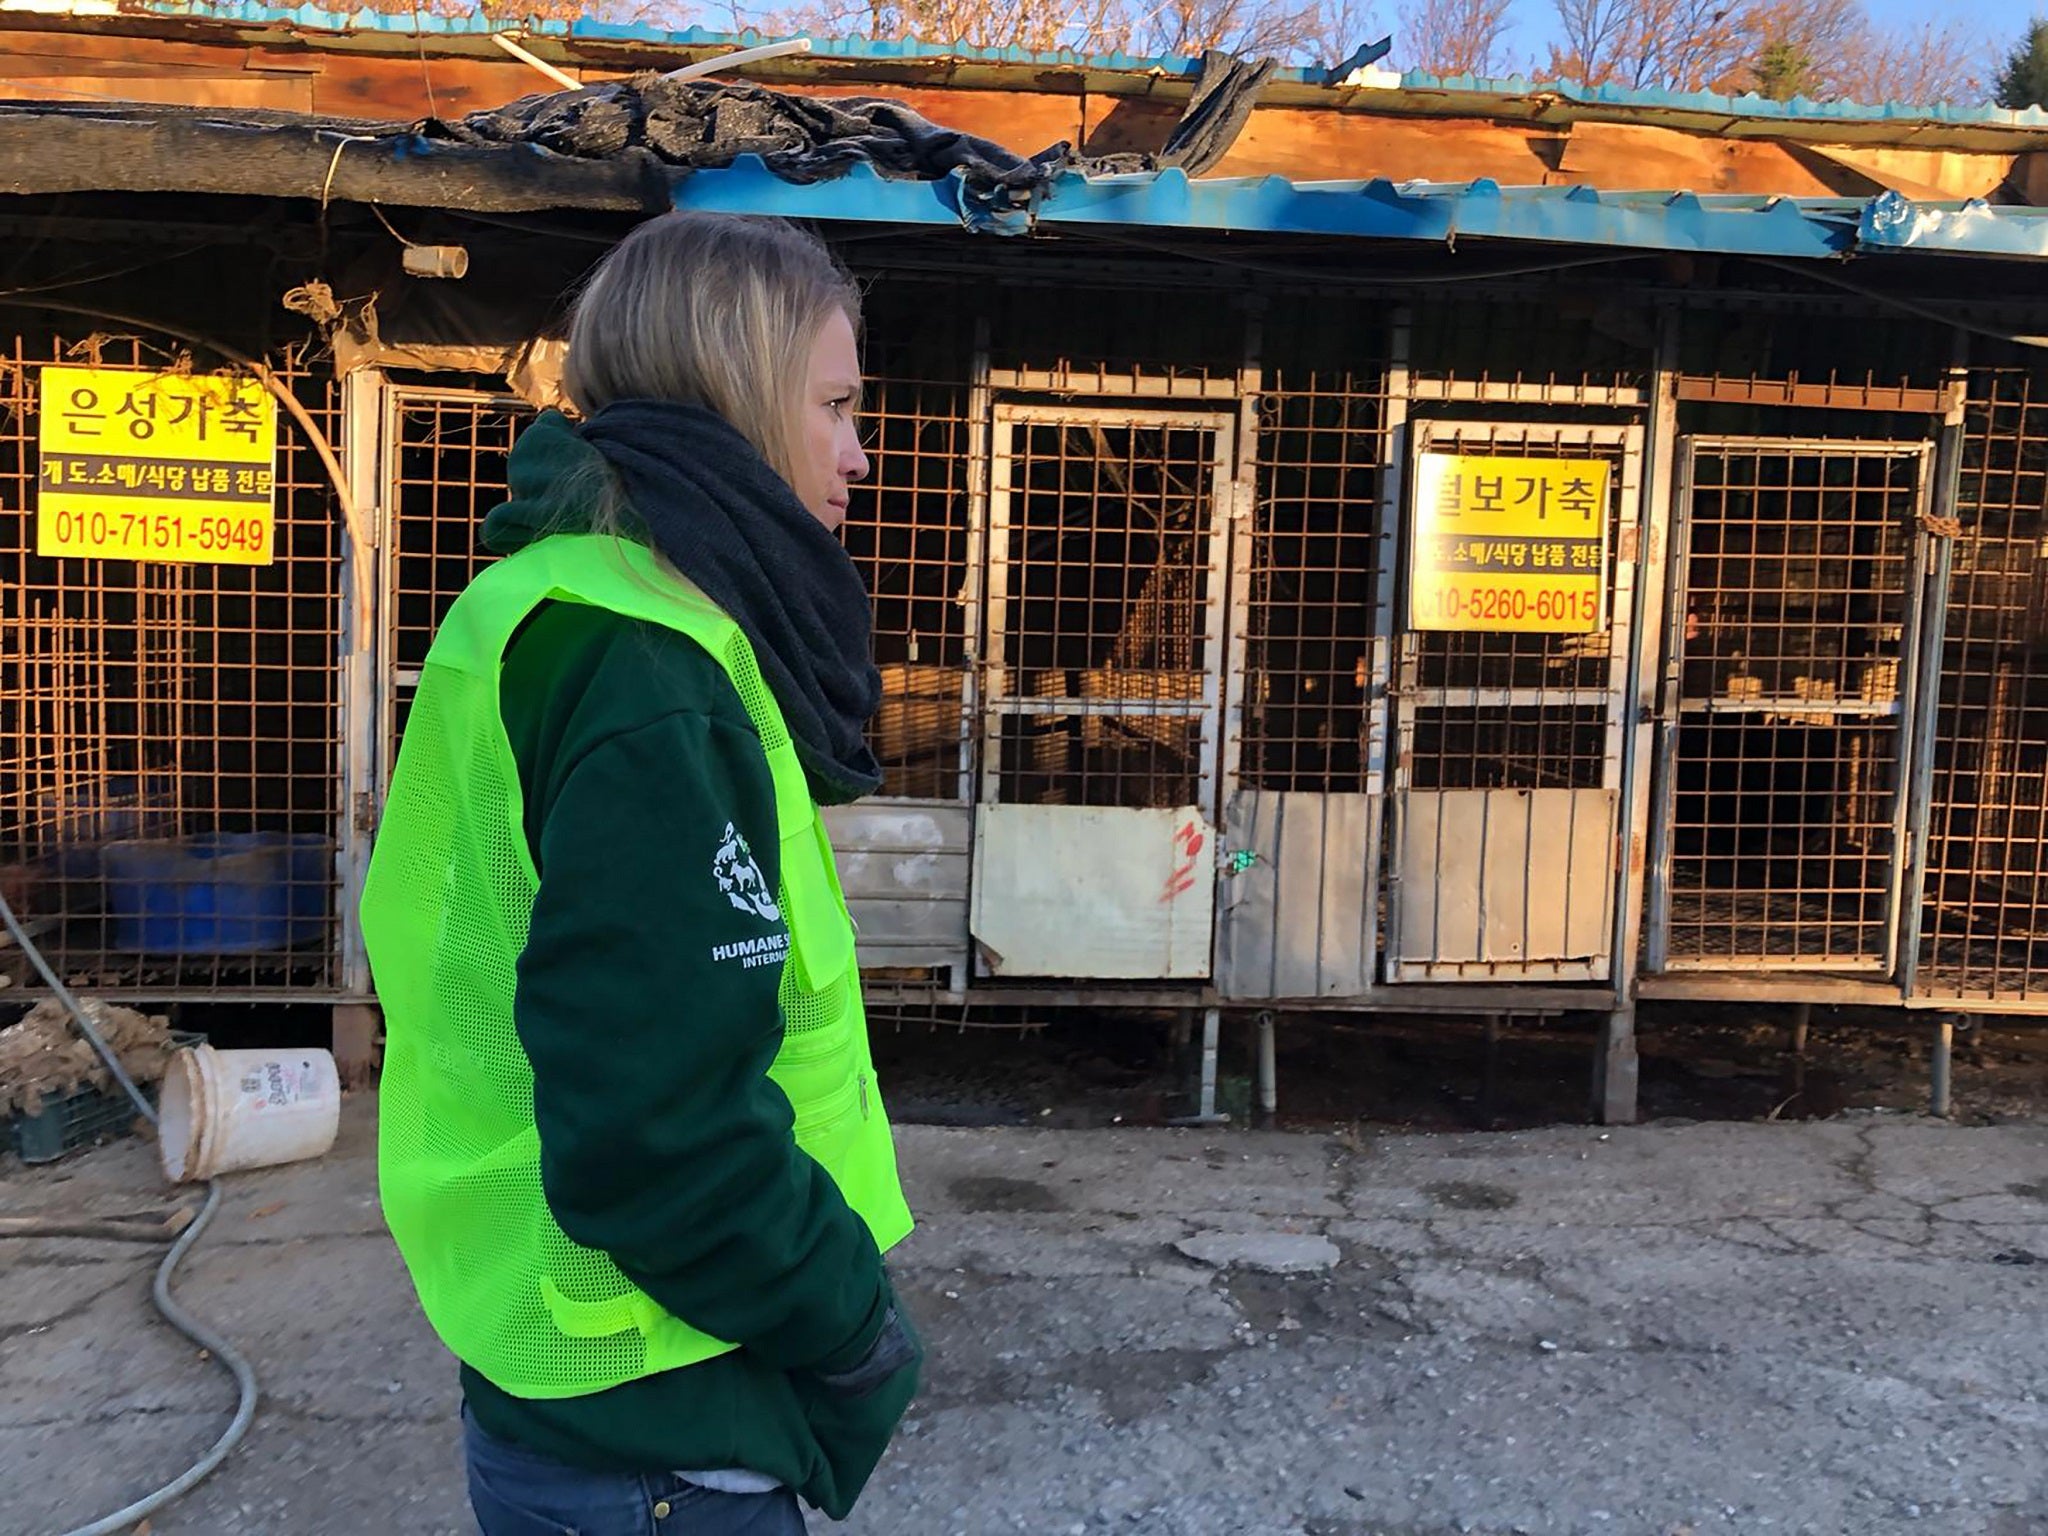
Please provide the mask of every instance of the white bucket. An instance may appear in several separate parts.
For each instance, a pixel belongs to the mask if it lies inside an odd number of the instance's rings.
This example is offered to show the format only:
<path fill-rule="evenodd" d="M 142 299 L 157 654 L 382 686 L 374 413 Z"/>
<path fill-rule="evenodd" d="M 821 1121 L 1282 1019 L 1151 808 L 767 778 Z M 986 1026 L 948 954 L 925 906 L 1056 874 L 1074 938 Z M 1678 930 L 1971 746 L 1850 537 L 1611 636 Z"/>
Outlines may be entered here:
<path fill-rule="evenodd" d="M 334 1057 L 327 1050 L 216 1050 L 204 1044 L 176 1053 L 162 1085 L 159 1112 L 159 1153 L 166 1177 L 173 1182 L 198 1181 L 236 1170 L 273 1165 L 320 1156 L 331 1147 L 337 1131 L 341 1095 Z"/>

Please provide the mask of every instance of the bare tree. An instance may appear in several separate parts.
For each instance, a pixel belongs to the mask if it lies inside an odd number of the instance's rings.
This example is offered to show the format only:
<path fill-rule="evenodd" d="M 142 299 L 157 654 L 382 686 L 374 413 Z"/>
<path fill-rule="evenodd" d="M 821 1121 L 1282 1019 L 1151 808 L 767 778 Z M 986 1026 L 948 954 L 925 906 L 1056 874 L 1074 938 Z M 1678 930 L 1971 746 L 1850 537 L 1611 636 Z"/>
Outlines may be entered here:
<path fill-rule="evenodd" d="M 1549 68 L 1553 75 L 1592 85 L 1615 83 L 1631 88 L 1696 91 L 1725 83 L 1740 70 L 1750 51 L 1744 28 L 1745 12 L 1738 0 L 1554 0 L 1564 41 L 1552 47 Z"/>
<path fill-rule="evenodd" d="M 1215 47 L 1240 55 L 1299 58 L 1315 50 L 1322 12 L 1319 0 L 1164 0 L 1142 18 L 1136 30 L 1136 44 L 1142 51 L 1193 56 Z"/>
<path fill-rule="evenodd" d="M 1401 27 L 1395 38 L 1400 62 L 1442 77 L 1470 75 L 1488 78 L 1505 72 L 1504 48 L 1511 0 L 1418 0 L 1400 11 Z"/>
<path fill-rule="evenodd" d="M 1982 63 L 1983 43 L 1963 22 L 1954 19 L 1944 22 L 1928 21 L 1915 28 L 1890 29 L 1866 28 L 1829 84 L 1834 97 L 1870 104 L 1897 102 L 1922 105 L 1940 102 L 1974 102 L 1985 98 L 1989 85 Z"/>
<path fill-rule="evenodd" d="M 1372 0 L 1322 0 L 1315 8 L 1314 28 L 1309 51 L 1315 55 L 1314 62 L 1323 65 L 1334 65 L 1347 59 L 1363 45 L 1385 35 Z"/>
<path fill-rule="evenodd" d="M 769 36 L 802 33 L 820 37 L 845 36 L 897 40 L 912 36 L 931 43 L 961 43 L 978 47 L 1018 47 L 1041 52 L 1069 48 L 1085 52 L 1113 52 L 1129 47 L 1134 29 L 1124 0 L 1061 0 L 1060 4 L 1007 3 L 1003 0 L 797 0 L 793 4 L 753 10 L 730 3 L 734 28 L 751 27 Z"/>

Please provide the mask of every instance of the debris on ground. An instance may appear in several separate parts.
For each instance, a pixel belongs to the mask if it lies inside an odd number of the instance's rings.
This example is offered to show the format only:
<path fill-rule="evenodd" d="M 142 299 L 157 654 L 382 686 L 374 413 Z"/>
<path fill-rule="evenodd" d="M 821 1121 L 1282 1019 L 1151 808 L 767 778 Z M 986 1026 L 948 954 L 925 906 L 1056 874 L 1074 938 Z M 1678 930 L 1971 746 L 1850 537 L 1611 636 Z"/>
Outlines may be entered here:
<path fill-rule="evenodd" d="M 17 1110 L 28 1117 L 41 1113 L 44 1099 L 59 1097 L 84 1088 L 107 1088 L 111 1078 L 93 1046 L 80 1034 L 62 1003 L 53 998 L 41 1001 L 16 1023 L 0 1029 L 0 1116 Z M 92 999 L 80 999 L 82 1008 L 124 1069 L 138 1085 L 162 1079 L 174 1051 L 168 1019 Z"/>

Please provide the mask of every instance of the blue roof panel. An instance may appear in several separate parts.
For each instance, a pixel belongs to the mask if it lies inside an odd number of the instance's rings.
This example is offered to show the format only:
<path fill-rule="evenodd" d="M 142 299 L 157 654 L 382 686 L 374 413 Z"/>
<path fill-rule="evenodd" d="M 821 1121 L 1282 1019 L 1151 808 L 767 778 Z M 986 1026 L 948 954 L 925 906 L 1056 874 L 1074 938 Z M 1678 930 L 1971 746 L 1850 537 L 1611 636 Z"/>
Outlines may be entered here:
<path fill-rule="evenodd" d="M 863 163 L 835 181 L 799 185 L 782 180 L 757 157 L 745 156 L 726 169 L 699 171 L 677 184 L 674 200 L 679 207 L 843 221 L 962 226 L 982 233 L 1023 234 L 1037 228 L 1104 226 L 1334 236 L 1455 246 L 1460 239 L 1536 242 L 1635 250 L 1710 252 L 1804 259 L 1836 258 L 1853 250 L 1864 205 L 1856 200 L 1795 200 L 1657 193 L 1601 194 L 1582 187 L 1501 188 L 1486 180 L 1463 186 L 1366 182 L 1291 183 L 1278 177 L 1191 180 L 1181 171 L 1092 177 L 1069 171 L 1055 175 L 1028 205 L 1020 207 L 977 194 L 959 173 L 930 182 L 884 178 Z"/>
<path fill-rule="evenodd" d="M 1891 251 L 2041 259 L 2048 258 L 2048 208 L 1994 206 L 1975 200 L 1958 206 L 1917 204 L 1889 191 L 1871 200 L 1859 214 L 1856 249 L 1873 252 Z"/>

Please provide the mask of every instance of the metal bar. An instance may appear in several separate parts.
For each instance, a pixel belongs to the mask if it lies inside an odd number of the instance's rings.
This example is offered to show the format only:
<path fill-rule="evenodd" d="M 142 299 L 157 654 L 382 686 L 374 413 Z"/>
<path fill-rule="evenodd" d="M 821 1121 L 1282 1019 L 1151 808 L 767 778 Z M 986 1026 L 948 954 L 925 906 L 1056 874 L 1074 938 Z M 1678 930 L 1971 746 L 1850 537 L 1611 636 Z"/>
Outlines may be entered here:
<path fill-rule="evenodd" d="M 1775 694 L 1737 699 L 1686 699 L 1679 706 L 1680 715 L 1720 716 L 1771 715 L 1829 716 L 1846 719 L 1882 719 L 1901 718 L 1908 713 L 1899 702 L 1845 702 L 1838 699 L 1822 701 L 1789 694 Z"/>
<path fill-rule="evenodd" d="M 343 462 L 352 483 L 352 492 L 376 543 L 362 550 L 344 537 L 340 589 L 344 596 L 338 663 L 342 671 L 337 729 L 341 752 L 341 795 L 336 829 L 341 986 L 351 992 L 369 992 L 373 984 L 359 912 L 382 797 L 381 744 L 388 726 L 380 701 L 379 675 L 385 663 L 383 614 L 365 610 L 353 595 L 361 591 L 380 597 L 388 590 L 383 555 L 388 504 L 380 428 L 386 417 L 383 375 L 372 368 L 352 372 L 343 382 Z M 354 581 L 351 568 L 363 561 L 374 566 L 368 581 Z"/>
<path fill-rule="evenodd" d="M 1609 1012 L 1603 1022 L 1600 1051 L 1596 1061 L 1596 1117 L 1601 1124 L 1633 1124 L 1638 1117 L 1639 1062 L 1635 1040 L 1636 1006 L 1632 1001 Z"/>
<path fill-rule="evenodd" d="M 1689 565 L 1692 439 L 1672 442 L 1672 494 L 1667 517 L 1665 646 L 1660 689 L 1656 702 L 1655 812 L 1650 825 L 1645 957 L 1646 969 L 1655 975 L 1669 966 L 1678 740 L 1684 657 L 1687 570 Z M 1660 410 L 1653 432 L 1675 432 L 1675 402 Z"/>
<path fill-rule="evenodd" d="M 1935 562 L 1934 542 L 1928 531 L 1930 502 L 1934 489 L 1929 468 L 1934 445 L 1923 445 L 1919 459 L 1918 486 L 1906 581 L 1908 598 L 1900 647 L 1900 696 L 1895 709 L 1908 725 L 1900 734 L 1897 763 L 1894 770 L 1889 823 L 1891 841 L 1885 941 L 1885 954 L 1895 973 L 1903 967 L 1899 947 L 1903 923 L 1901 909 L 1912 881 L 1909 834 L 1914 792 L 1913 738 L 1920 698 L 1921 662 L 1929 569 Z"/>
<path fill-rule="evenodd" d="M 1380 552 L 1381 564 L 1379 631 L 1375 638 L 1378 665 L 1386 676 L 1393 712 L 1391 744 L 1382 736 L 1377 757 L 1386 794 L 1388 833 L 1382 841 L 1386 912 L 1381 973 L 1386 981 L 1399 980 L 1399 969 L 1413 942 L 1404 930 L 1402 893 L 1408 874 L 1402 854 L 1407 818 L 1407 797 L 1412 785 L 1412 744 L 1417 708 L 1410 691 L 1415 687 L 1416 641 L 1403 627 L 1399 609 L 1407 536 L 1405 512 L 1407 466 L 1428 442 L 1426 424 L 1412 441 L 1409 403 L 1413 380 L 1409 363 L 1413 326 L 1413 313 L 1404 307 L 1393 314 L 1390 334 L 1386 425 L 1381 472 Z M 1386 772 L 1391 747 L 1392 772 Z"/>
<path fill-rule="evenodd" d="M 1472 1017 L 1503 1010 L 1521 1013 L 1602 1012 L 1611 1006 L 1611 988 L 1570 982 L 1495 983 L 1481 979 L 1451 989 L 1438 984 L 1377 986 L 1351 997 L 1306 997 L 1285 1000 L 1288 1012 L 1353 1013 L 1384 1012 Z M 1005 980 L 976 983 L 971 1001 L 992 1006 L 1191 1009 L 1228 1003 L 1209 986 L 1066 984 L 1027 986 Z M 970 1000 L 965 992 L 940 990 L 923 981 L 907 988 L 899 979 L 875 977 L 863 984 L 868 999 L 908 997 L 957 1003 Z"/>
<path fill-rule="evenodd" d="M 1955 1025 L 1954 1015 L 1944 1014 L 1936 1019 L 1930 1063 L 1930 1114 L 1937 1118 L 1950 1118 L 1952 1110 L 1952 1091 L 1953 1044 Z"/>
<path fill-rule="evenodd" d="M 1234 630 L 1228 583 L 1231 546 L 1245 504 L 1240 499 L 1236 476 L 1235 421 L 1227 421 L 1215 430 L 1211 455 L 1206 580 L 1200 581 L 1204 633 L 1198 803 L 1216 824 L 1221 825 L 1219 770 L 1229 631 Z"/>
<path fill-rule="evenodd" d="M 1237 380 L 1239 408 L 1236 432 L 1236 468 L 1228 526 L 1228 571 L 1223 600 L 1225 632 L 1219 682 L 1223 697 L 1221 750 L 1217 766 L 1219 791 L 1211 814 L 1219 830 L 1225 825 L 1228 808 L 1241 783 L 1248 677 L 1253 567 L 1256 561 L 1260 466 L 1264 459 L 1259 431 L 1260 402 L 1264 391 L 1262 364 L 1265 303 L 1257 297 L 1246 302 L 1242 361 Z M 1220 946 L 1220 904 L 1217 916 Z"/>
<path fill-rule="evenodd" d="M 1192 1126 L 1227 1124 L 1229 1117 L 1217 1111 L 1217 1086 L 1220 1038 L 1220 1009 L 1213 1005 L 1205 1008 L 1198 1082 L 1197 1109 L 1193 1115 L 1172 1118 L 1168 1123 L 1172 1125 Z"/>
<path fill-rule="evenodd" d="M 1728 453 L 1815 454 L 1835 458 L 1892 458 L 1922 454 L 1928 445 L 1925 439 L 1878 439 L 1692 435 L 1686 439 L 1696 452 L 1712 454 Z"/>
<path fill-rule="evenodd" d="M 964 580 L 960 596 L 967 684 L 963 691 L 959 780 L 961 800 L 971 802 L 975 799 L 974 768 L 985 689 L 984 664 L 994 631 L 986 621 L 986 580 L 990 556 L 989 543 L 991 441 L 994 401 L 989 369 L 989 321 L 985 314 L 975 319 L 970 366 L 967 437 L 967 537 Z"/>
<path fill-rule="evenodd" d="M 1420 709 L 1466 708 L 1503 710 L 1521 708 L 1603 709 L 1613 702 L 1613 689 L 1566 687 L 1552 689 L 1475 686 L 1450 688 L 1415 687 L 1404 694 Z"/>
<path fill-rule="evenodd" d="M 1369 957 L 1364 974 L 1380 977 L 1385 957 L 1396 952 L 1398 902 L 1382 888 L 1398 881 L 1399 871 L 1389 869 L 1388 827 L 1398 827 L 1397 813 L 1389 808 L 1400 796 L 1390 793 L 1389 754 L 1398 597 L 1402 555 L 1402 478 L 1408 453 L 1411 374 L 1409 366 L 1413 318 L 1407 307 L 1397 307 L 1388 315 L 1387 364 L 1379 450 L 1380 491 L 1378 525 L 1374 535 L 1378 565 L 1370 659 L 1370 683 L 1364 703 L 1367 731 L 1364 787 L 1375 808 L 1365 893 L 1368 911 L 1385 911 L 1378 939 L 1381 954 Z"/>
<path fill-rule="evenodd" d="M 988 455 L 989 477 L 985 528 L 982 541 L 987 556 L 983 565 L 982 607 L 983 625 L 982 662 L 982 779 L 979 798 L 983 804 L 1001 801 L 1002 747 L 1000 720 L 993 705 L 1009 693 L 1012 660 L 1007 636 L 1014 451 L 1017 428 L 998 405 L 992 408 Z M 976 857 L 977 879 L 982 865 Z"/>
<path fill-rule="evenodd" d="M 987 712 L 1017 717 L 1052 717 L 1077 716 L 1208 719 L 1212 712 L 1206 701 L 1134 698 L 1127 699 L 1070 696 L 1036 697 L 1007 696 L 990 700 L 986 706 Z"/>
<path fill-rule="evenodd" d="M 1228 433 L 1235 417 L 1228 413 L 1161 410 L 1150 406 L 1118 407 L 1099 405 L 1060 406 L 1002 401 L 993 407 L 996 424 L 1025 423 L 1053 426 L 1172 428 Z"/>
<path fill-rule="evenodd" d="M 1275 1016 L 1271 1010 L 1264 1010 L 1258 1014 L 1258 1052 L 1257 1085 L 1259 1105 L 1263 1121 L 1270 1125 L 1277 1116 L 1277 1060 Z"/>
<path fill-rule="evenodd" d="M 1499 383 L 1460 379 L 1417 379 L 1412 382 L 1408 396 L 1411 401 L 1622 409 L 1640 408 L 1646 403 L 1646 391 L 1630 386 L 1607 387 L 1560 381 L 1536 383 Z"/>
<path fill-rule="evenodd" d="M 1806 973 L 1791 969 L 1729 971 L 1724 970 L 1678 970 L 1643 977 L 1639 987 L 1639 998 L 1660 1001 L 1720 1001 L 1750 1003 L 1810 1003 L 1896 1007 L 1900 1001 L 1897 988 L 1888 976 L 1866 979 L 1829 973 Z"/>
<path fill-rule="evenodd" d="M 1670 538 L 1681 503 L 1676 468 L 1678 449 L 1676 374 L 1680 345 L 1678 312 L 1669 308 L 1659 315 L 1647 457 L 1638 512 L 1639 569 L 1630 574 L 1635 609 L 1629 616 L 1629 641 L 1621 644 L 1625 671 L 1615 709 L 1624 716 L 1625 739 L 1620 781 L 1618 888 L 1614 893 L 1611 975 L 1617 1000 L 1603 1039 L 1602 1116 L 1632 1123 L 1637 1118 L 1639 1071 L 1634 1032 L 1640 943 L 1652 856 L 1651 809 L 1657 803 L 1655 750 L 1659 738 L 1658 705 L 1662 678 L 1657 651 L 1667 632 L 1664 609 L 1670 588 L 1664 565 L 1675 557 Z"/>
<path fill-rule="evenodd" d="M 1200 1119 L 1206 1122 L 1220 1121 L 1223 1117 L 1217 1114 L 1217 1088 L 1220 1036 L 1220 1009 L 1211 1006 L 1205 1011 L 1203 1033 L 1199 1108 L 1198 1113 Z"/>
<path fill-rule="evenodd" d="M 1685 376 L 1678 379 L 1677 399 L 1688 402 L 1916 414 L 1944 414 L 1950 403 L 1944 391 L 1872 384 L 1810 383 L 1778 379 L 1733 379 L 1716 376 Z"/>
<path fill-rule="evenodd" d="M 1240 382 L 1230 375 L 1212 377 L 1135 375 L 1107 370 L 991 368 L 986 375 L 990 389 L 1118 399 L 1199 399 L 1231 402 L 1239 398 Z"/>
<path fill-rule="evenodd" d="M 1955 540 L 1947 536 L 1932 539 L 1932 561 L 1919 605 L 1920 641 L 1910 677 L 1915 702 L 1907 751 L 1907 808 L 1898 967 L 1902 992 L 1909 995 L 1918 990 L 1926 899 L 1936 753 L 1942 706 L 1942 661 L 1947 642 Z M 1928 507 L 1927 524 L 1959 527 L 1958 504 L 1966 425 L 1967 337 L 1959 332 L 1954 340 L 1952 406 L 1940 427 Z"/>

